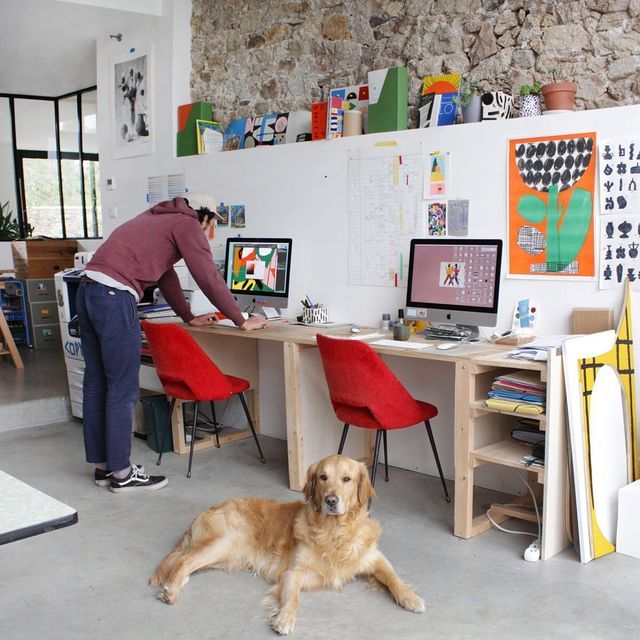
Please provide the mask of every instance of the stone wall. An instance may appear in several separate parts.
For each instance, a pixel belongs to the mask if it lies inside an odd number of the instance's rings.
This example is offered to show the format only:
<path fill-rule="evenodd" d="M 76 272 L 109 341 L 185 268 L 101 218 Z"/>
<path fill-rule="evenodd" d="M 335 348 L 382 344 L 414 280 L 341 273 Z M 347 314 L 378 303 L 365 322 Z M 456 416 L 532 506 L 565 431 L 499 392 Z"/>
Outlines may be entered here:
<path fill-rule="evenodd" d="M 234 118 L 273 112 L 309 108 L 310 103 L 325 98 L 330 88 L 366 82 L 368 70 L 400 65 L 408 66 L 410 79 L 409 100 L 412 125 L 422 76 L 444 72 L 460 72 L 470 79 L 480 81 L 485 89 L 510 90 L 515 96 L 523 83 L 552 81 L 553 69 L 557 80 L 578 82 L 577 109 L 598 108 L 639 102 L 640 86 L 637 73 L 640 68 L 640 0 L 423 0 L 391 1 L 369 0 L 192 0 L 192 99 L 212 102 L 216 117 L 224 124 Z"/>

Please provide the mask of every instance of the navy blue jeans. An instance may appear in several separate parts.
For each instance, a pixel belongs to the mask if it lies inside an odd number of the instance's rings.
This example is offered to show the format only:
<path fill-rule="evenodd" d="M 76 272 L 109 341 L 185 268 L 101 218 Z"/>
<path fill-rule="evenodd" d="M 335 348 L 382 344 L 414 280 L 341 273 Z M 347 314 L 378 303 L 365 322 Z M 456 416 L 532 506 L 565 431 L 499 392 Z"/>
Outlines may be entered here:
<path fill-rule="evenodd" d="M 130 463 L 132 424 L 132 416 L 139 392 L 139 378 L 141 334 L 135 299 L 129 292 L 109 287 L 84 278 L 79 287 L 76 303 L 80 327 L 82 347 L 86 365 L 83 390 L 83 429 L 86 457 L 88 463 L 106 463 L 108 470 L 124 470 Z"/>

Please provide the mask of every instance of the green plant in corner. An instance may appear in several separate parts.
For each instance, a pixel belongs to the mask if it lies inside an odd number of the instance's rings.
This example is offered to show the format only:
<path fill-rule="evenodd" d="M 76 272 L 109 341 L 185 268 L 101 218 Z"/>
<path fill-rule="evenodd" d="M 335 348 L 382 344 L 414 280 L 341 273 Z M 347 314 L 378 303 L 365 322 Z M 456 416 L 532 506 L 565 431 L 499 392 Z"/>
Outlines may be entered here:
<path fill-rule="evenodd" d="M 19 236 L 19 228 L 16 220 L 13 215 L 8 201 L 3 204 L 0 204 L 0 241 L 11 241 L 17 239 Z"/>
<path fill-rule="evenodd" d="M 473 97 L 482 93 L 482 88 L 480 83 L 475 81 L 468 81 L 463 79 L 461 85 L 459 94 L 453 98 L 453 102 L 464 109 L 469 106 Z"/>

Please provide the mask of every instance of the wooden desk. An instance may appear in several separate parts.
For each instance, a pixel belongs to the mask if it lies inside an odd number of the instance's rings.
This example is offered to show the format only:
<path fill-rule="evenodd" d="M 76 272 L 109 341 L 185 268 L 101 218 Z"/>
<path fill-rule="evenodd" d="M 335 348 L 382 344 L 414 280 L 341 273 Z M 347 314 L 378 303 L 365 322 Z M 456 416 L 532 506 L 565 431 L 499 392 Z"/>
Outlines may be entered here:
<path fill-rule="evenodd" d="M 566 482 L 566 441 L 564 431 L 564 403 L 562 369 L 559 355 L 553 354 L 549 363 L 520 361 L 506 358 L 506 354 L 511 348 L 481 342 L 462 345 L 444 352 L 431 347 L 423 350 L 415 350 L 369 345 L 380 354 L 426 362 L 441 361 L 455 366 L 455 495 L 454 534 L 467 539 L 489 528 L 490 524 L 484 514 L 474 519 L 473 508 L 474 469 L 481 464 L 493 463 L 516 468 L 527 469 L 519 460 L 526 450 L 508 441 L 508 421 L 514 422 L 518 414 L 488 410 L 483 403 L 494 377 L 508 370 L 528 369 L 537 371 L 548 384 L 547 413 L 541 420 L 542 428 L 549 428 L 547 448 L 547 464 L 544 470 L 528 475 L 544 486 L 545 514 L 543 518 L 542 558 L 548 558 L 568 545 L 565 533 L 564 502 Z M 304 485 L 306 465 L 328 452 L 315 450 L 312 441 L 316 427 L 313 416 L 303 415 L 304 378 L 312 375 L 319 385 L 317 372 L 306 372 L 300 357 L 305 350 L 317 350 L 315 335 L 321 329 L 277 322 L 263 330 L 248 332 L 228 327 L 187 327 L 193 336 L 225 372 L 248 378 L 258 392 L 258 341 L 281 343 L 283 349 L 287 439 L 290 488 L 300 491 Z M 496 504 L 493 518 L 499 522 L 513 516 L 531 520 L 524 510 L 501 510 Z M 348 336 L 349 328 L 321 330 L 328 335 Z M 372 438 L 364 440 L 364 457 L 371 460 Z M 259 401 L 254 407 L 259 421 Z"/>
<path fill-rule="evenodd" d="M 74 524 L 78 521 L 76 510 L 43 493 L 6 473 L 0 471 L 0 544 L 4 544 Z"/>

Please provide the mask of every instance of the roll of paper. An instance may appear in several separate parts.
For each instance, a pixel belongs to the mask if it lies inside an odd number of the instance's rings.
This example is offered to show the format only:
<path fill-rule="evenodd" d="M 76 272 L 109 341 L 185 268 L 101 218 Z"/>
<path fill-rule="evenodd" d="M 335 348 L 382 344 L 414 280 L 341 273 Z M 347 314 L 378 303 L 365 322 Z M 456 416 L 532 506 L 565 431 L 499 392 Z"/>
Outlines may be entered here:
<path fill-rule="evenodd" d="M 361 111 L 357 110 L 350 110 L 344 112 L 343 132 L 343 136 L 348 136 L 361 135 L 363 130 L 363 115 Z"/>

